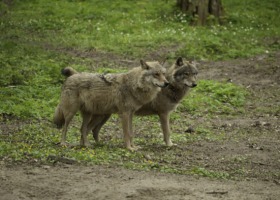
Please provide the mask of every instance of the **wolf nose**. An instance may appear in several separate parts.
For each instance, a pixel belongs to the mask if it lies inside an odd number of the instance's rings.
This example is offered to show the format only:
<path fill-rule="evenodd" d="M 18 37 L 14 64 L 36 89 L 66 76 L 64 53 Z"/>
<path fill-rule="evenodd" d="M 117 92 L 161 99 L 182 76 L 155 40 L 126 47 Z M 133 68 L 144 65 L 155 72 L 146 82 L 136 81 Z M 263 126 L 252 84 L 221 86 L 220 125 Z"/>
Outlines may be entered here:
<path fill-rule="evenodd" d="M 165 82 L 163 87 L 166 87 L 170 84 L 168 82 Z"/>
<path fill-rule="evenodd" d="M 198 85 L 196 83 L 192 83 L 192 87 L 196 87 Z"/>

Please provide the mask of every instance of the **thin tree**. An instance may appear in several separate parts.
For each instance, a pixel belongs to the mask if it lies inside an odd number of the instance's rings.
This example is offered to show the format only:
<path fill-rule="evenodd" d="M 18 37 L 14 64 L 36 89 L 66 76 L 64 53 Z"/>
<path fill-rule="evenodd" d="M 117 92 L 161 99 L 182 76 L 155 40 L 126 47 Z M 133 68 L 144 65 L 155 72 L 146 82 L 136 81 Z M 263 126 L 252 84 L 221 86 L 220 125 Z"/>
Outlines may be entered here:
<path fill-rule="evenodd" d="M 221 0 L 177 0 L 177 5 L 181 10 L 183 12 L 190 16 L 194 17 L 195 19 L 197 16 L 197 24 L 200 25 L 205 25 L 209 16 L 213 16 L 217 19 L 220 24 L 221 22 L 221 17 L 222 17 L 224 13 L 223 9 L 222 2 Z"/>

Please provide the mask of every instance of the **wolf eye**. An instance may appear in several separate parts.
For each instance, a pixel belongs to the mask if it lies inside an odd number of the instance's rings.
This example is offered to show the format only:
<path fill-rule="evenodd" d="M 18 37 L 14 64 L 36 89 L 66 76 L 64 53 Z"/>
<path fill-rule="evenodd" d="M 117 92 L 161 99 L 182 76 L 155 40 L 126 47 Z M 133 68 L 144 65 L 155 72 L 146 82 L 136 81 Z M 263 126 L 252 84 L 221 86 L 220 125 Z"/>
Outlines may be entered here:
<path fill-rule="evenodd" d="M 154 76 L 157 77 L 161 74 L 158 73 L 155 73 Z"/>
<path fill-rule="evenodd" d="M 195 76 L 199 73 L 196 72 L 191 73 Z"/>

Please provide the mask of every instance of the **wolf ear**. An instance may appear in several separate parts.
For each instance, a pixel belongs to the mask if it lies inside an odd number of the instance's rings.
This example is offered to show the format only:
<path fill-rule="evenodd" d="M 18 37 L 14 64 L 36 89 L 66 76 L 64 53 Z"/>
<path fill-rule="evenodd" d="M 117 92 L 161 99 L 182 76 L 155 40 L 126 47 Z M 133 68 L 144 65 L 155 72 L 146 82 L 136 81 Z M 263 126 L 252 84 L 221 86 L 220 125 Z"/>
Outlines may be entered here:
<path fill-rule="evenodd" d="M 183 65 L 183 61 L 182 57 L 178 57 L 176 61 L 176 65 L 178 66 L 182 66 Z"/>
<path fill-rule="evenodd" d="M 159 64 L 163 66 L 166 65 L 167 62 L 167 58 L 162 59 L 159 63 L 161 63 Z"/>
<path fill-rule="evenodd" d="M 141 59 L 140 61 L 142 69 L 148 70 L 149 68 L 150 70 L 150 67 L 146 62 Z"/>
<path fill-rule="evenodd" d="M 165 68 L 167 68 L 169 64 L 167 60 L 167 58 L 166 58 L 159 63 L 159 64 Z"/>

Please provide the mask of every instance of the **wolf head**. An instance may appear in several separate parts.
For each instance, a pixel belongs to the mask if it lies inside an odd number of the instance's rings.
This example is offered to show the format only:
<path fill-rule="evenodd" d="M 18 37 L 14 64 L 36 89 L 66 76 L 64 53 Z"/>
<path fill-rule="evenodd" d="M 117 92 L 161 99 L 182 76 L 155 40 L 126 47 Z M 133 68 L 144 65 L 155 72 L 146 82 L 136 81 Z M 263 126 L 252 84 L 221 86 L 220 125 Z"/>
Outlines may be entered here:
<path fill-rule="evenodd" d="M 180 85 L 185 87 L 189 87 L 192 88 L 197 86 L 196 80 L 197 78 L 198 71 L 195 63 L 189 62 L 188 61 L 184 62 L 182 58 L 180 56 L 176 61 L 173 71 L 173 78 L 175 81 L 176 85 Z"/>
<path fill-rule="evenodd" d="M 141 66 L 144 71 L 145 71 L 143 77 L 145 80 L 146 81 L 152 83 L 153 86 L 162 88 L 167 87 L 169 83 L 166 78 L 165 76 L 166 70 L 159 62 L 146 62 L 142 60 L 140 60 Z"/>

